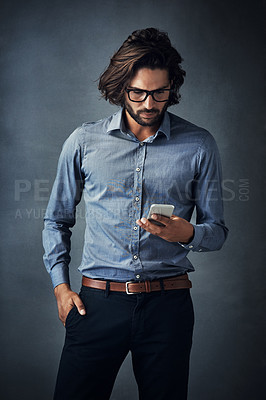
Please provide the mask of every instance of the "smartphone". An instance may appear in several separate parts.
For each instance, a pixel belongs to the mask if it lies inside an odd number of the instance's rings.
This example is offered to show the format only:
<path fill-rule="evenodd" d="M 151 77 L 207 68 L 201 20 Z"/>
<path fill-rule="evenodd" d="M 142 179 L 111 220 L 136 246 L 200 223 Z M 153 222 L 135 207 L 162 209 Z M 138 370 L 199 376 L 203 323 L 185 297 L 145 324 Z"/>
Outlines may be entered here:
<path fill-rule="evenodd" d="M 165 225 L 158 221 L 153 220 L 151 217 L 152 214 L 157 214 L 170 218 L 172 215 L 174 208 L 174 206 L 173 205 L 165 204 L 152 204 L 150 208 L 149 213 L 147 219 L 151 222 L 159 226 L 165 226 Z"/>

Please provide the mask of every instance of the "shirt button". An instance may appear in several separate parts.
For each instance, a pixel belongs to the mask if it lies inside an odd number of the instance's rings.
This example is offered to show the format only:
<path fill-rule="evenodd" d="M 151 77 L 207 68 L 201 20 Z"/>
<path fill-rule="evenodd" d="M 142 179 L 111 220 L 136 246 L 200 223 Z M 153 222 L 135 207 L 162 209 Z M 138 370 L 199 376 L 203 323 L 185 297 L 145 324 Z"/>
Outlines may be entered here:
<path fill-rule="evenodd" d="M 135 201 L 138 202 L 140 200 L 139 197 L 135 197 Z"/>
<path fill-rule="evenodd" d="M 140 168 L 138 166 L 136 169 L 137 172 L 140 172 Z"/>
<path fill-rule="evenodd" d="M 190 245 L 189 248 L 193 248 L 193 245 Z"/>
<path fill-rule="evenodd" d="M 133 230 L 134 229 L 136 231 L 138 229 L 137 226 L 134 226 Z"/>
<path fill-rule="evenodd" d="M 141 141 L 140 146 L 144 146 L 144 143 L 142 142 Z"/>
<path fill-rule="evenodd" d="M 133 257 L 136 261 L 138 259 L 138 255 L 134 255 Z"/>
<path fill-rule="evenodd" d="M 138 275 L 137 273 L 136 278 L 139 279 L 140 277 L 139 273 Z"/>

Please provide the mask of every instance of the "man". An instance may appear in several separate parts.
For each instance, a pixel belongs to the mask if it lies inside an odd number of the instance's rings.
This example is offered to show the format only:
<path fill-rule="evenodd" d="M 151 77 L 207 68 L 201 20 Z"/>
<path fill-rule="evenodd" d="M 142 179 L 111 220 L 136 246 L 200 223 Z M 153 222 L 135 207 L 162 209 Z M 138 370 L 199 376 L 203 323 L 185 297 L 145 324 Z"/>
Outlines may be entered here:
<path fill-rule="evenodd" d="M 95 123 L 85 123 L 66 140 L 59 161 L 57 175 L 45 217 L 44 242 L 45 252 L 44 261 L 53 283 L 60 319 L 66 328 L 66 337 L 59 369 L 54 399 L 70 400 L 102 400 L 109 399 L 117 373 L 127 354 L 131 351 L 134 372 L 141 400 L 183 400 L 187 398 L 188 375 L 194 316 L 190 293 L 191 283 L 186 274 L 194 270 L 187 256 L 190 250 L 200 252 L 221 249 L 227 235 L 227 229 L 224 224 L 221 185 L 221 170 L 218 150 L 213 138 L 209 132 L 166 111 L 169 106 L 178 103 L 180 98 L 179 89 L 183 82 L 185 74 L 180 65 L 182 58 L 172 46 L 167 34 L 152 28 L 133 32 L 114 55 L 107 69 L 100 77 L 99 88 L 105 98 L 113 104 L 120 105 L 121 109 L 113 115 Z M 75 223 L 75 210 L 83 192 L 86 209 L 86 227 L 82 262 L 79 269 L 83 276 L 80 295 L 71 291 L 68 272 L 71 229 Z M 162 226 L 146 219 L 151 203 L 175 205 L 174 214 L 170 219 L 159 214 L 151 216 Z M 197 214 L 196 224 L 189 223 L 195 206 Z"/>

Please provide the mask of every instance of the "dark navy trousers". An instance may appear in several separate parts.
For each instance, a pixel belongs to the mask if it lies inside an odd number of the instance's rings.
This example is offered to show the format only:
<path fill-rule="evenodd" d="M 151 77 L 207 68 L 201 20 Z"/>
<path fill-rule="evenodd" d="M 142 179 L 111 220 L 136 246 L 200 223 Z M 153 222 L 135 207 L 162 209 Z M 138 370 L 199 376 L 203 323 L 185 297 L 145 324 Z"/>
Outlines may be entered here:
<path fill-rule="evenodd" d="M 115 380 L 120 367 L 127 354 L 131 351 L 134 375 L 138 386 L 140 400 L 187 400 L 187 394 L 190 350 L 191 350 L 194 319 L 193 307 L 189 289 L 181 289 L 129 295 L 125 293 L 103 291 L 82 286 L 80 296 L 86 308 L 86 315 L 81 317 L 75 306 L 68 315 L 66 322 L 66 335 L 59 368 L 54 396 L 54 400 L 109 400 Z"/>

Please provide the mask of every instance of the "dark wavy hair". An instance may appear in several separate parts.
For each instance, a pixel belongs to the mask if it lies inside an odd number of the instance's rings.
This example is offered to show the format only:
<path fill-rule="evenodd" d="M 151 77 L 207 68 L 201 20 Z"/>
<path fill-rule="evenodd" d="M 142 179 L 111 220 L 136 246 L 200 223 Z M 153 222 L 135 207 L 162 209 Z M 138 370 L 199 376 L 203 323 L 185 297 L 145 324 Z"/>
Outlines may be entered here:
<path fill-rule="evenodd" d="M 168 106 L 179 103 L 180 97 L 179 90 L 184 81 L 185 72 L 180 65 L 183 60 L 181 56 L 176 49 L 172 46 L 167 33 L 154 28 L 146 28 L 148 29 L 137 30 L 132 33 L 124 42 L 117 52 L 113 55 L 107 68 L 100 77 L 98 87 L 103 97 L 111 103 L 120 106 L 124 104 L 124 97 L 126 88 L 138 69 L 146 67 L 152 69 L 168 69 L 169 79 L 172 83 Z"/>

